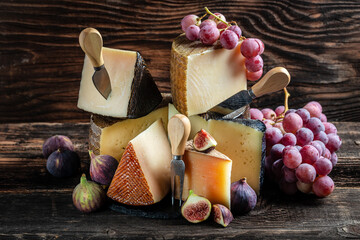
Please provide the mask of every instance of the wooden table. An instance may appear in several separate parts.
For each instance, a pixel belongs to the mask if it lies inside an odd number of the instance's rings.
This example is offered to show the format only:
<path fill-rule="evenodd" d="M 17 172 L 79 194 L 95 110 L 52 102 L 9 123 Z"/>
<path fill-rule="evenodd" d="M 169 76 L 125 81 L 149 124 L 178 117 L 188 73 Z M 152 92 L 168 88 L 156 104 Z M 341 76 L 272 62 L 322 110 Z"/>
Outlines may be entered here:
<path fill-rule="evenodd" d="M 58 179 L 50 175 L 46 169 L 46 162 L 42 155 L 42 144 L 45 139 L 56 134 L 64 134 L 71 138 L 82 160 L 82 171 L 87 172 L 89 161 L 87 152 L 88 142 L 88 123 L 44 123 L 0 124 L 0 239 L 86 239 L 131 238 L 144 239 L 145 237 L 154 239 L 189 238 L 196 239 L 200 238 L 215 239 L 233 238 L 238 239 L 287 239 L 291 238 L 314 239 L 334 239 L 347 238 L 360 239 L 360 122 L 336 122 L 343 144 L 338 154 L 339 158 L 338 164 L 330 174 L 334 180 L 336 187 L 333 193 L 327 198 L 317 198 L 312 195 L 299 194 L 294 196 L 286 196 L 282 194 L 274 187 L 267 185 L 255 209 L 245 216 L 238 216 L 226 229 L 210 221 L 192 225 L 182 218 L 170 220 L 151 219 L 125 215 L 113 211 L 107 208 L 103 210 L 89 214 L 80 213 L 73 205 L 71 196 L 73 189 L 79 181 L 80 173 L 75 177 L 64 179 Z"/>

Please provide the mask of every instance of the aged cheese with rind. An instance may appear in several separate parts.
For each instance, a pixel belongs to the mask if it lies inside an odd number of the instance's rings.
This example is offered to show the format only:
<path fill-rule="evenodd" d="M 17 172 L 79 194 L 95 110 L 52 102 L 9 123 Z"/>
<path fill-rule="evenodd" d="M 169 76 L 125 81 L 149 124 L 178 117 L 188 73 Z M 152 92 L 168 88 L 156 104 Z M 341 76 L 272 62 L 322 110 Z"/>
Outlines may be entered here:
<path fill-rule="evenodd" d="M 114 157 L 119 161 L 121 158 L 129 141 L 134 138 L 140 133 L 149 127 L 153 123 L 157 120 L 161 119 L 165 129 L 167 129 L 168 115 L 168 107 L 166 106 L 155 110 L 147 115 L 140 118 L 134 119 L 123 119 L 111 118 L 93 114 L 91 117 L 89 136 L 89 147 L 96 155 L 103 154 L 109 155 Z"/>
<path fill-rule="evenodd" d="M 138 52 L 132 51 L 120 50 L 109 48 L 103 48 L 103 54 L 104 64 L 109 74 L 112 90 L 107 100 L 100 94 L 93 84 L 92 79 L 94 69 L 89 58 L 85 56 L 80 86 L 78 102 L 78 108 L 82 109 L 89 112 L 105 116 L 120 118 L 137 118 L 145 115 L 154 110 L 161 101 L 162 97 L 151 75 L 146 66 L 143 58 Z"/>
<path fill-rule="evenodd" d="M 148 128 L 130 141 L 126 148 L 107 192 L 107 194 L 110 198 L 123 204 L 139 206 L 146 205 L 150 205 L 161 201 L 169 191 L 170 187 L 170 171 L 171 151 L 169 142 L 161 120 L 159 119 Z"/>
<path fill-rule="evenodd" d="M 235 48 L 231 50 L 224 49 L 219 42 L 212 46 L 205 46 L 199 41 L 189 41 L 183 33 L 173 41 L 171 53 L 170 68 L 170 75 L 171 89 L 174 105 L 179 112 L 188 116 L 204 113 L 210 109 L 238 92 L 247 88 L 246 70 L 244 63 L 245 58 L 241 55 L 240 48 L 241 43 Z"/>
<path fill-rule="evenodd" d="M 193 147 L 193 140 L 187 142 L 186 150 L 183 159 L 186 167 L 185 170 L 184 183 L 182 199 L 186 200 L 189 194 L 189 190 L 193 190 L 198 195 L 205 197 L 213 204 L 221 204 L 229 208 L 230 208 L 230 203 L 231 197 L 230 195 L 232 160 L 217 150 L 213 150 L 208 153 L 198 152 Z M 179 198 L 179 194 L 177 192 L 177 198 Z"/>

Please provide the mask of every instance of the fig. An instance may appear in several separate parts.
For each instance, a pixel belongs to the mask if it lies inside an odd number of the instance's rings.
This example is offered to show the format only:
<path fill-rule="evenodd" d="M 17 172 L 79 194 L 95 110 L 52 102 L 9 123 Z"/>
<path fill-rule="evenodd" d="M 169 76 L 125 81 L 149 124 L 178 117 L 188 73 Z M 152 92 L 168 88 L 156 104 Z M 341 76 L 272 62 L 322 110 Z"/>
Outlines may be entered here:
<path fill-rule="evenodd" d="M 89 154 L 91 159 L 90 166 L 90 175 L 92 180 L 100 184 L 105 185 L 110 185 L 112 179 L 114 175 L 118 165 L 118 161 L 116 159 L 109 155 L 100 155 L 96 156 L 90 149 Z"/>
<path fill-rule="evenodd" d="M 211 204 L 209 200 L 203 197 L 197 195 L 191 190 L 190 189 L 188 199 L 182 204 L 181 211 L 183 217 L 187 220 L 192 223 L 197 223 L 201 222 L 205 220 L 210 216 L 211 210 Z"/>
<path fill-rule="evenodd" d="M 70 139 L 66 136 L 60 135 L 56 135 L 49 138 L 44 142 L 43 147 L 43 154 L 46 159 L 48 158 L 50 154 L 59 149 L 65 150 L 65 149 L 69 150 L 74 151 L 74 146 Z"/>
<path fill-rule="evenodd" d="M 247 184 L 246 179 L 247 178 L 243 178 L 238 181 L 231 184 L 231 209 L 233 214 L 235 215 L 239 215 L 244 214 L 252 210 L 255 206 L 257 202 L 257 196 L 254 190 Z"/>
<path fill-rule="evenodd" d="M 198 151 L 207 153 L 214 149 L 217 144 L 217 143 L 213 137 L 207 132 L 203 129 L 200 130 L 200 131 L 195 134 L 193 141 L 194 148 Z"/>
<path fill-rule="evenodd" d="M 233 220 L 233 216 L 231 212 L 228 208 L 223 205 L 219 204 L 214 204 L 212 207 L 213 214 L 214 220 L 217 223 L 225 227 Z"/>
<path fill-rule="evenodd" d="M 83 173 L 80 179 L 80 182 L 75 188 L 72 195 L 73 203 L 76 208 L 82 212 L 87 213 L 92 212 L 97 210 L 105 204 L 106 200 L 106 194 L 102 186 L 96 183 L 91 181 L 87 181 L 86 175 L 84 174 Z"/>
<path fill-rule="evenodd" d="M 77 153 L 75 151 L 59 149 L 50 154 L 50 155 L 47 160 L 47 162 L 46 166 L 49 173 L 56 177 L 60 177 L 60 178 L 73 176 L 78 170 L 80 166 L 80 159 Z"/>

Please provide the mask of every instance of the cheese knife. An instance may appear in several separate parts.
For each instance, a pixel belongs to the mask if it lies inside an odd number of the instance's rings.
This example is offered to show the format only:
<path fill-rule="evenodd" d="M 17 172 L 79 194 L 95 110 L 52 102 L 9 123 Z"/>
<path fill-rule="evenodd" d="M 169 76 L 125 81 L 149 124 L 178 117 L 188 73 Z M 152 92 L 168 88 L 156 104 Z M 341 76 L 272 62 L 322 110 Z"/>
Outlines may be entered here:
<path fill-rule="evenodd" d="M 223 117 L 225 119 L 233 119 L 239 117 L 245 110 L 247 105 L 252 102 L 252 100 L 263 95 L 274 92 L 278 91 L 284 88 L 289 84 L 290 80 L 290 74 L 285 68 L 281 67 L 276 67 L 267 72 L 256 84 L 254 84 L 250 90 L 243 90 L 224 101 L 217 106 L 224 107 L 229 107 L 236 110 L 228 114 Z"/>
<path fill-rule="evenodd" d="M 168 125 L 168 133 L 171 146 L 172 155 L 173 155 L 171 162 L 171 192 L 172 190 L 171 201 L 173 207 L 174 205 L 176 188 L 179 188 L 180 194 L 179 206 L 181 207 L 182 199 L 183 186 L 185 170 L 185 166 L 184 162 L 182 158 L 184 154 L 187 140 L 190 134 L 191 126 L 189 119 L 184 115 L 180 114 L 176 114 L 169 120 Z M 180 186 L 176 186 L 176 175 L 179 179 Z"/>
<path fill-rule="evenodd" d="M 107 100 L 111 92 L 111 84 L 109 76 L 107 71 L 105 67 L 102 53 L 103 45 L 103 40 L 101 35 L 97 29 L 91 28 L 86 28 L 80 33 L 79 38 L 79 42 L 82 49 L 89 58 L 93 66 L 95 71 L 92 77 L 92 80 L 96 88 L 102 96 Z"/>

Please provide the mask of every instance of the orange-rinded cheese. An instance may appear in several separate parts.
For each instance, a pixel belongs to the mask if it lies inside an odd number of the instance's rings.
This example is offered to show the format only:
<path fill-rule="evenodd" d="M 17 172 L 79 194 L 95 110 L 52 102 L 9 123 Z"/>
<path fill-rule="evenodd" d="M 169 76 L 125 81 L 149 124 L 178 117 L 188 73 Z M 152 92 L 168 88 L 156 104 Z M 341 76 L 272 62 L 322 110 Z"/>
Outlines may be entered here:
<path fill-rule="evenodd" d="M 240 48 L 241 43 L 235 48 L 231 50 L 224 49 L 219 42 L 212 46 L 206 46 L 199 41 L 189 41 L 183 33 L 175 39 L 172 45 L 170 65 L 170 74 L 171 90 L 174 104 L 179 112 L 188 116 L 204 113 L 215 106 L 238 92 L 247 88 L 246 70 L 244 63 L 245 58 L 241 55 Z"/>
<path fill-rule="evenodd" d="M 213 150 L 208 153 L 204 153 L 194 150 L 193 145 L 193 141 L 188 141 L 183 159 L 185 164 L 185 172 L 183 192 L 182 197 L 185 201 L 188 196 L 190 190 L 199 195 L 205 197 L 213 204 L 222 204 L 230 209 L 230 201 L 231 197 L 230 193 L 231 179 L 231 174 L 232 160 L 217 150 Z"/>
<path fill-rule="evenodd" d="M 170 162 L 172 157 L 169 142 L 161 120 L 159 119 L 147 129 L 130 141 L 125 150 L 109 188 L 107 194 L 113 200 L 129 205 L 150 205 L 162 200 L 169 191 L 170 185 Z"/>

